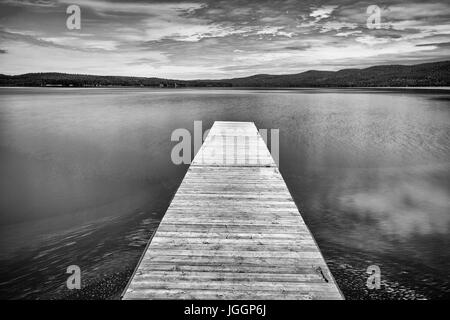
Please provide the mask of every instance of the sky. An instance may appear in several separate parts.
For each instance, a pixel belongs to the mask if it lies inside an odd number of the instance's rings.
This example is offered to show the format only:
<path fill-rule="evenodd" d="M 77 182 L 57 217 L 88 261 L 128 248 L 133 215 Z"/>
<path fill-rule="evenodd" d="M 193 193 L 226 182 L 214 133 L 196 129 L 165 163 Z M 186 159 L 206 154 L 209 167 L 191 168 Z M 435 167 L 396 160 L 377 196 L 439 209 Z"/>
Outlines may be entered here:
<path fill-rule="evenodd" d="M 157 77 L 177 79 L 214 79 L 240 77 L 258 74 L 283 74 L 298 73 L 309 70 L 337 70 L 347 68 L 360 68 L 383 64 L 412 64 L 446 60 L 450 60 L 450 0 L 416 2 L 412 1 L 386 0 L 301 1 L 251 0 L 127 1 L 121 0 L 0 0 L 0 74 L 20 74 L 32 72 L 60 72 L 84 74 Z M 68 29 L 66 21 L 72 15 L 65 12 L 70 5 L 78 5 L 80 9 L 80 29 Z M 375 5 L 380 9 L 380 22 L 376 24 L 368 7 Z"/>

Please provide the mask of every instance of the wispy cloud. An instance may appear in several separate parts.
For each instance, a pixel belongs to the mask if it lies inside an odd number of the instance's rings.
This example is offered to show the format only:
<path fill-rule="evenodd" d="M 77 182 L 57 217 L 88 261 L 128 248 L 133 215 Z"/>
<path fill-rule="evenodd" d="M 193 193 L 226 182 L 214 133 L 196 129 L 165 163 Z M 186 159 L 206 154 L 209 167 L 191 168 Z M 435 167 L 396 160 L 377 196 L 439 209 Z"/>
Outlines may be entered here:
<path fill-rule="evenodd" d="M 52 7 L 56 6 L 56 1 L 50 0 L 2 0 L 2 4 L 6 5 L 19 6 L 29 6 L 48 7 Z"/>
<path fill-rule="evenodd" d="M 436 43 L 428 43 L 416 44 L 416 46 L 428 46 L 445 47 L 450 47 L 450 42 L 440 42 Z"/>

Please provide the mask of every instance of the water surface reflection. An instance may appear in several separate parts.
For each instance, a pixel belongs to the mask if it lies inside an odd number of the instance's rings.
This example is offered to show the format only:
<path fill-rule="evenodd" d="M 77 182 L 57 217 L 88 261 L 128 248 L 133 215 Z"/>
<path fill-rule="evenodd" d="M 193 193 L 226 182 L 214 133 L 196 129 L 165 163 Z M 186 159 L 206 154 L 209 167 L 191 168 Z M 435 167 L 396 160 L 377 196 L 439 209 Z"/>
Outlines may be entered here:
<path fill-rule="evenodd" d="M 188 128 L 192 133 L 194 120 L 202 120 L 205 130 L 216 120 L 254 121 L 259 128 L 280 128 L 281 173 L 343 291 L 347 298 L 449 298 L 450 192 L 450 124 L 449 91 L 333 89 L 265 90 L 211 90 L 95 89 L 1 88 L 0 93 L 0 170 L 2 177 L 0 188 L 0 295 L 6 298 L 98 298 L 117 297 L 128 279 L 148 239 L 163 215 L 187 168 L 172 164 L 170 133 L 177 128 Z M 84 291 L 73 293 L 65 289 L 65 269 L 70 263 L 82 266 Z M 366 269 L 371 264 L 379 265 L 382 271 L 383 289 L 371 293 L 365 289 Z"/>

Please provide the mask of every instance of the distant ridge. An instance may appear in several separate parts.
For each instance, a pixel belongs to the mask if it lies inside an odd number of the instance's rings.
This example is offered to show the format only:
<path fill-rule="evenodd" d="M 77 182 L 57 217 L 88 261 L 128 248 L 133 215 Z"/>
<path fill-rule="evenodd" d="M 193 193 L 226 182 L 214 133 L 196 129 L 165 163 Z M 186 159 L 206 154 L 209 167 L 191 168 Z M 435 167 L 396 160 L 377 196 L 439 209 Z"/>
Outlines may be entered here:
<path fill-rule="evenodd" d="M 418 86 L 450 86 L 450 61 L 442 61 L 440 62 L 428 63 L 413 65 L 383 65 L 360 69 L 345 69 L 337 71 L 322 71 L 312 70 L 296 74 L 277 75 L 261 74 L 240 78 L 213 80 L 181 80 L 146 77 L 107 76 L 58 73 L 29 73 L 15 76 L 0 74 L 0 86 L 57 86 L 70 87 L 122 86 L 141 87 L 395 87 Z"/>

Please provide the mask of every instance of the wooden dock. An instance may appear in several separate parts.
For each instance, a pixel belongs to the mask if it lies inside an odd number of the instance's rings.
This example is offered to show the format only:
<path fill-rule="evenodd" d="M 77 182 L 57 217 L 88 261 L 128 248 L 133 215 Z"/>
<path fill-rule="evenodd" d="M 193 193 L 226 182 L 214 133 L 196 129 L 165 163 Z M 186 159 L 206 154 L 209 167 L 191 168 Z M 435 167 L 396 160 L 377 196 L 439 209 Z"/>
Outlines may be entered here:
<path fill-rule="evenodd" d="M 344 299 L 333 278 L 311 234 L 302 218 L 266 145 L 252 122 L 220 122 L 216 121 L 191 165 L 174 198 L 144 254 L 124 294 L 125 299 Z"/>

